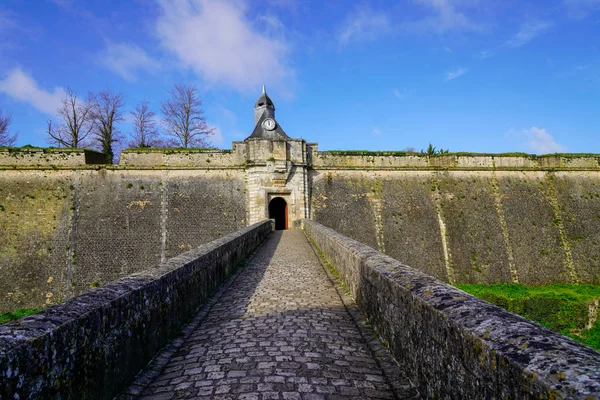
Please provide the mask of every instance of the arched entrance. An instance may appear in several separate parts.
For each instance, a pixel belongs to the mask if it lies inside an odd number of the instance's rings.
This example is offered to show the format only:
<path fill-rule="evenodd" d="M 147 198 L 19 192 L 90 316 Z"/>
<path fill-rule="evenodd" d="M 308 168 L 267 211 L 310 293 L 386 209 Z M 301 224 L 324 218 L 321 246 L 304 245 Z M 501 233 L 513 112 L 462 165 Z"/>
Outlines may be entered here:
<path fill-rule="evenodd" d="M 269 213 L 269 218 L 275 220 L 275 230 L 284 230 L 288 229 L 288 207 L 287 203 L 283 198 L 279 197 L 274 197 L 269 203 L 268 209 Z"/>

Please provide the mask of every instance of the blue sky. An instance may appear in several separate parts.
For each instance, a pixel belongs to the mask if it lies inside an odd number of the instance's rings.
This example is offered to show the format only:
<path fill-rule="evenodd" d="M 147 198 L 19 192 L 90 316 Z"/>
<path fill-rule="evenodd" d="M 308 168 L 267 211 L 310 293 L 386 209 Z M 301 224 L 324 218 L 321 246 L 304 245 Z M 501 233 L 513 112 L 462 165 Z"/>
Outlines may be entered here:
<path fill-rule="evenodd" d="M 253 130 L 253 105 L 264 83 L 277 108 L 277 120 L 288 135 L 319 143 L 319 149 L 401 150 L 410 147 L 420 150 L 431 144 L 451 151 L 496 152 L 521 151 L 540 154 L 558 152 L 600 152 L 600 0 L 549 0 L 531 1 L 495 0 L 313 1 L 291 0 L 142 0 L 120 1 L 96 0 L 0 0 L 0 107 L 13 115 L 12 130 L 20 133 L 18 144 L 45 145 L 44 130 L 48 119 L 58 120 L 55 112 L 68 85 L 81 96 L 106 89 L 124 93 L 127 113 L 146 97 L 156 112 L 174 82 L 194 83 L 199 88 L 208 124 L 217 128 L 212 144 L 229 149 L 232 141 L 245 139 Z M 119 126 L 126 135 L 131 129 L 126 121 Z"/>

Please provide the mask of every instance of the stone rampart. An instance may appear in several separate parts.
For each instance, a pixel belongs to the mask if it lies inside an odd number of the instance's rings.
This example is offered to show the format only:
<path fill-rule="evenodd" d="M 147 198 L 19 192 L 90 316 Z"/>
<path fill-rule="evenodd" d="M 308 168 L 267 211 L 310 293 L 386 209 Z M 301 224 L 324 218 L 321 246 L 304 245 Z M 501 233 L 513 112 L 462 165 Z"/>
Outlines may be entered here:
<path fill-rule="evenodd" d="M 234 148 L 234 150 L 200 149 L 127 149 L 122 152 L 119 163 L 119 167 L 126 168 L 201 168 L 238 168 L 244 164 L 245 160 L 242 152 L 238 149 Z"/>
<path fill-rule="evenodd" d="M 441 280 L 451 283 L 484 283 L 517 282 L 533 285 L 560 283 L 581 283 L 600 284 L 600 259 L 598 252 L 600 237 L 600 170 L 501 170 L 452 169 L 440 170 L 353 170 L 341 168 L 337 169 L 315 169 L 311 172 L 312 190 L 311 218 Z"/>
<path fill-rule="evenodd" d="M 600 155 L 576 154 L 555 154 L 539 156 L 518 153 L 514 154 L 493 154 L 461 153 L 431 156 L 416 154 L 397 152 L 339 151 L 328 151 L 324 152 L 313 152 L 312 161 L 314 167 L 320 169 L 438 169 L 456 168 L 461 169 L 516 169 L 520 170 L 537 169 L 585 169 L 600 170 Z"/>
<path fill-rule="evenodd" d="M 377 329 L 401 365 L 405 366 L 423 396 L 429 398 L 488 399 L 600 399 L 600 354 L 592 349 L 476 298 L 397 261 L 365 245 L 348 238 L 314 221 L 305 220 L 305 230 L 329 263 L 335 268 L 357 303 Z"/>
<path fill-rule="evenodd" d="M 103 164 L 105 161 L 103 154 L 92 150 L 82 149 L 56 148 L 0 148 L 0 167 L 25 168 L 63 168 L 65 167 L 72 168 L 85 166 L 89 164 Z"/>
<path fill-rule="evenodd" d="M 0 312 L 23 308 L 51 305 L 146 268 L 246 226 L 246 185 L 244 171 L 239 169 L 205 170 L 136 170 L 89 169 L 0 170 Z"/>
<path fill-rule="evenodd" d="M 565 282 L 600 284 L 600 228 L 600 170 L 595 155 L 528 155 L 452 154 L 433 157 L 386 152 L 317 152 L 317 144 L 305 144 L 302 140 L 274 141 L 253 139 L 247 142 L 234 142 L 231 150 L 189 149 L 131 149 L 123 152 L 120 165 L 92 165 L 86 157 L 100 153 L 74 149 L 3 149 L 20 164 L 0 166 L 0 312 L 54 304 L 152 265 L 268 216 L 268 201 L 277 196 L 287 200 L 289 222 L 308 216 L 319 222 L 448 283 L 517 282 L 536 285 Z M 66 158 L 41 164 L 45 156 Z"/>
<path fill-rule="evenodd" d="M 164 346 L 194 314 L 198 308 L 232 272 L 272 231 L 273 225 L 269 219 L 196 248 L 169 260 L 152 269 L 132 275 L 15 322 L 0 326 L 0 398 L 15 399 L 54 398 L 77 399 L 111 399 L 127 385 L 136 373 L 150 361 L 156 352 Z"/>

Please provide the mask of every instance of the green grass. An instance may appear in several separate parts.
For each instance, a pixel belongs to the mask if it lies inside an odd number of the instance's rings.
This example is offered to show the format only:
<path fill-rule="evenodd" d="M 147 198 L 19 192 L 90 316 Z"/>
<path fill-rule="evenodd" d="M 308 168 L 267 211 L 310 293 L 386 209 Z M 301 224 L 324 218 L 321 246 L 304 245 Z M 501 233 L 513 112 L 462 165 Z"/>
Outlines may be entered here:
<path fill-rule="evenodd" d="M 332 155 L 363 156 L 397 156 L 416 155 L 421 156 L 422 154 L 417 152 L 395 151 L 378 151 L 356 150 L 328 150 L 319 152 L 319 153 L 328 155 Z"/>
<path fill-rule="evenodd" d="M 585 329 L 589 316 L 589 303 L 600 298 L 600 286 L 586 285 L 571 285 L 559 284 L 543 286 L 526 286 L 519 284 L 495 284 L 491 285 L 471 284 L 459 284 L 458 288 L 480 298 L 538 323 L 561 334 L 568 336 L 593 348 L 600 351 L 600 320 L 596 320 L 591 329 Z"/>
<path fill-rule="evenodd" d="M 559 156 L 568 158 L 591 157 L 596 157 L 600 156 L 599 154 L 587 153 L 559 153 L 539 155 L 531 154 L 520 152 L 489 153 L 464 152 L 460 151 L 458 152 L 438 153 L 433 156 L 483 156 L 506 157 L 526 157 L 534 160 L 538 158 Z M 395 151 L 378 151 L 356 150 L 329 150 L 318 152 L 322 154 L 339 155 L 377 156 L 404 156 L 408 155 L 417 156 L 423 156 L 428 155 L 425 153 L 417 152 Z"/>
<path fill-rule="evenodd" d="M 144 148 L 128 148 L 121 151 L 124 153 L 134 152 L 132 153 L 166 153 L 168 154 L 192 152 L 218 152 L 231 153 L 233 150 L 223 150 L 212 147 L 208 148 L 195 148 L 191 147 L 187 148 L 155 148 L 146 147 Z"/>
<path fill-rule="evenodd" d="M 2 324 L 24 317 L 33 314 L 42 310 L 42 308 L 26 308 L 22 309 L 18 309 L 14 311 L 0 314 L 0 324 Z"/>

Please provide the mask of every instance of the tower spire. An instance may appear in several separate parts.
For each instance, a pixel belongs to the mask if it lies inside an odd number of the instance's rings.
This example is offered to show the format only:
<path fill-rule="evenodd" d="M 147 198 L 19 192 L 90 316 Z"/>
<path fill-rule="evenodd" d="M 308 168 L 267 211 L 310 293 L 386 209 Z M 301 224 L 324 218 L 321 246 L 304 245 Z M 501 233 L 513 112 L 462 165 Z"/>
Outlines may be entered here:
<path fill-rule="evenodd" d="M 254 111 L 255 115 L 254 122 L 255 126 L 262 115 L 264 111 L 268 111 L 274 118 L 275 107 L 273 103 L 269 97 L 266 93 L 266 89 L 264 83 L 262 87 L 262 92 L 255 104 Z"/>
<path fill-rule="evenodd" d="M 289 138 L 276 121 L 275 116 L 275 106 L 269 97 L 266 93 L 265 85 L 263 83 L 262 92 L 256 102 L 254 108 L 254 128 L 253 133 L 248 137 L 251 138 L 277 140 L 287 140 Z"/>

